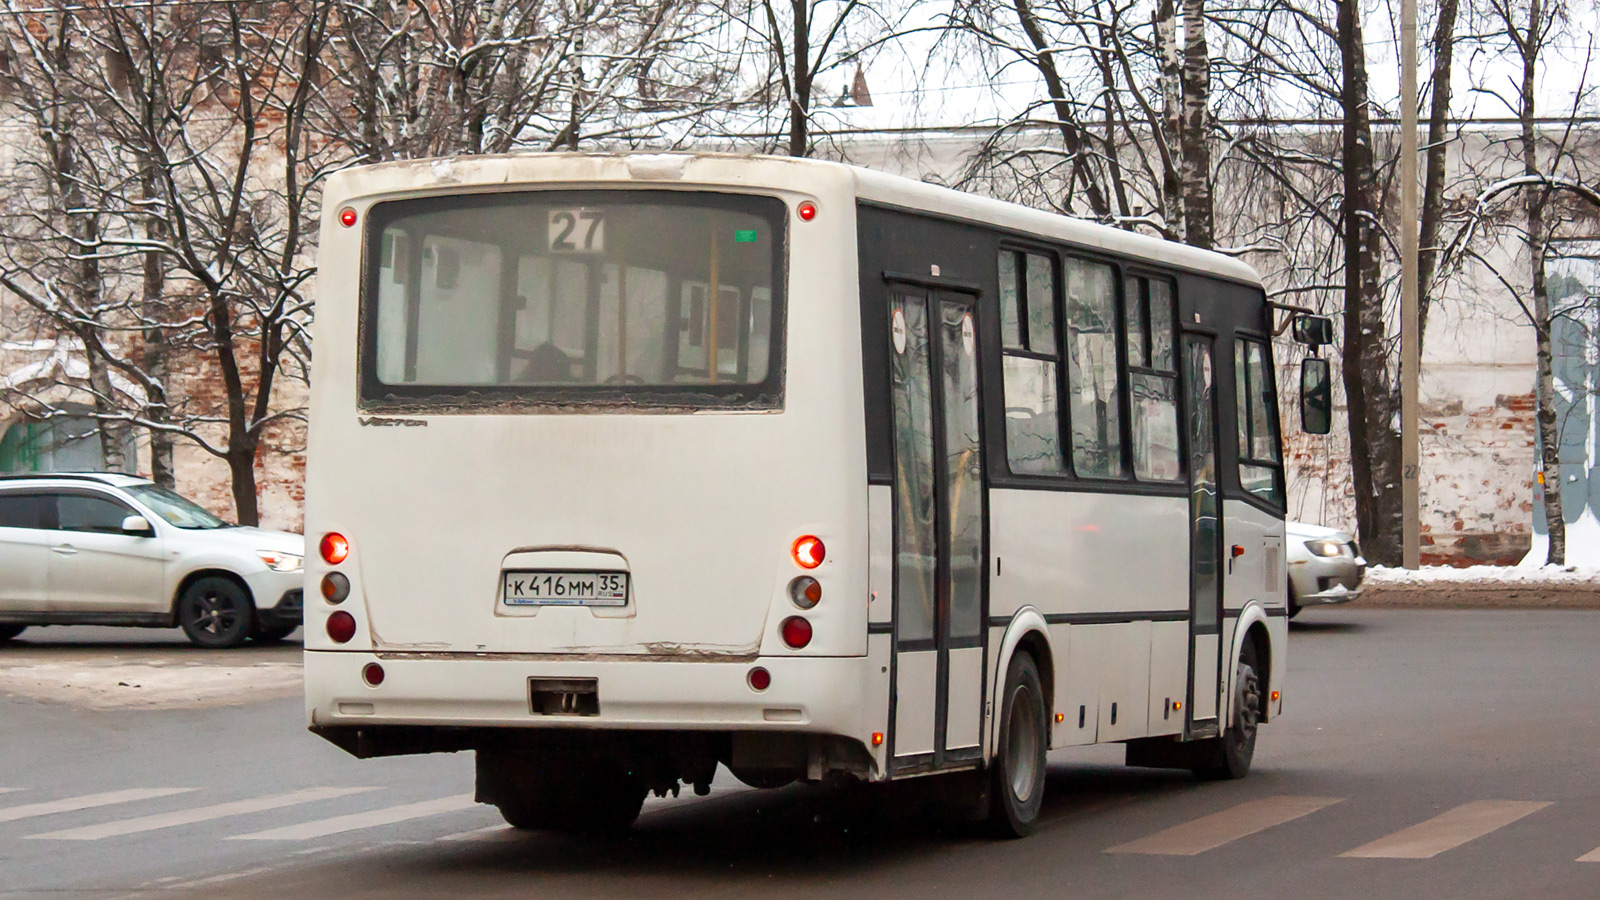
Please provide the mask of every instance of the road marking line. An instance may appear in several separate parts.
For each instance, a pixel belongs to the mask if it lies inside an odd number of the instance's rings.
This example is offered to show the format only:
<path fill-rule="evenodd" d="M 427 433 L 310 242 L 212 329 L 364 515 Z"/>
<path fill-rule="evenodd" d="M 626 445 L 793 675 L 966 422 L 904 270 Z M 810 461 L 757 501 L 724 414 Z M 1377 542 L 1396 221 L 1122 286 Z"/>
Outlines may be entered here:
<path fill-rule="evenodd" d="M 0 822 L 9 822 L 31 817 L 96 808 L 115 804 L 156 798 L 194 791 L 197 788 L 153 788 L 149 789 L 127 789 L 4 808 L 0 808 Z"/>
<path fill-rule="evenodd" d="M 72 829 L 26 836 L 30 839 L 57 840 L 92 840 L 203 822 L 227 817 L 271 810 L 306 803 L 335 798 L 376 789 L 371 787 L 341 788 L 319 787 L 195 808 L 168 813 L 146 816 Z"/>
<path fill-rule="evenodd" d="M 466 809 L 477 804 L 471 793 L 407 804 L 366 812 L 345 815 L 230 837 L 229 840 L 304 840 L 379 826 Z"/>
<path fill-rule="evenodd" d="M 1468 802 L 1435 817 L 1341 854 L 1343 858 L 1365 858 L 1426 859 L 1486 835 L 1550 805 L 1544 801 L 1490 801 Z"/>
<path fill-rule="evenodd" d="M 1596 849 L 1580 857 L 1575 861 L 1579 862 L 1600 862 L 1600 848 Z"/>
<path fill-rule="evenodd" d="M 485 842 L 502 841 L 520 838 L 524 833 L 515 828 L 508 825 L 493 825 L 442 836 L 435 840 L 441 842 Z"/>
<path fill-rule="evenodd" d="M 1344 798 L 1307 796 L 1273 796 L 1246 802 L 1222 811 L 1107 849 L 1107 853 L 1193 856 L 1266 829 L 1304 816 L 1338 802 Z"/>

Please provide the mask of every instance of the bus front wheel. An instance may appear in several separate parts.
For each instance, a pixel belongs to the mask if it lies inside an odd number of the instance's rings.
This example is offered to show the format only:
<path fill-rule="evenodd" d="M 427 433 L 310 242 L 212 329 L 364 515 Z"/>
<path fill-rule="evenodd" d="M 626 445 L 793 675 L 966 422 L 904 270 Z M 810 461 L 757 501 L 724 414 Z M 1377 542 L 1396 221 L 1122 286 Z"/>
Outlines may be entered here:
<path fill-rule="evenodd" d="M 1044 790 L 1048 733 L 1043 691 L 1036 664 L 1030 654 L 1019 652 L 1010 661 L 1002 694 L 1003 704 L 997 751 L 990 768 L 991 774 L 989 816 L 992 829 L 1001 837 L 1024 837 L 1030 832 L 1040 810 Z"/>
<path fill-rule="evenodd" d="M 1263 705 L 1258 660 L 1254 642 L 1247 638 L 1242 646 L 1234 680 L 1234 708 L 1232 720 L 1222 736 L 1216 739 L 1219 743 L 1214 754 L 1204 765 L 1195 767 L 1196 774 L 1206 779 L 1235 779 L 1244 777 L 1250 770 Z"/>

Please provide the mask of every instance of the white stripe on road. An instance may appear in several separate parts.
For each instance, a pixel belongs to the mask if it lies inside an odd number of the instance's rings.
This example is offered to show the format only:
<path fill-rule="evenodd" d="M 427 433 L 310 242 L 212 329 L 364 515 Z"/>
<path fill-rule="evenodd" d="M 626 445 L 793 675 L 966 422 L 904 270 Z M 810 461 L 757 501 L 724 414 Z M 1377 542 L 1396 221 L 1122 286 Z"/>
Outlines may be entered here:
<path fill-rule="evenodd" d="M 443 836 L 435 840 L 442 842 L 487 842 L 504 841 L 522 837 L 527 833 L 508 825 L 501 824 L 488 826 Z"/>
<path fill-rule="evenodd" d="M 127 789 L 4 808 L 0 808 L 0 822 L 8 822 L 31 817 L 96 808 L 121 803 L 152 799 L 196 790 L 196 788 L 153 788 L 149 789 Z"/>
<path fill-rule="evenodd" d="M 371 787 L 341 788 L 320 787 L 273 795 L 117 821 L 90 826 L 27 836 L 31 839 L 58 840 L 93 840 L 190 824 L 335 798 L 376 789 Z"/>
<path fill-rule="evenodd" d="M 1476 801 L 1461 805 L 1435 817 L 1344 853 L 1341 857 L 1366 858 L 1427 859 L 1504 827 L 1552 804 L 1544 801 Z"/>
<path fill-rule="evenodd" d="M 1592 851 L 1577 859 L 1576 862 L 1600 862 L 1600 848 Z"/>
<path fill-rule="evenodd" d="M 1306 796 L 1274 796 L 1246 802 L 1214 814 L 1181 824 L 1136 840 L 1109 848 L 1104 852 L 1115 853 L 1193 856 L 1266 829 L 1304 816 L 1340 801 L 1342 798 Z"/>
<path fill-rule="evenodd" d="M 464 794 L 390 807 L 372 811 L 345 815 L 231 837 L 230 840 L 305 840 L 401 822 L 466 809 L 477 804 L 472 794 Z"/>

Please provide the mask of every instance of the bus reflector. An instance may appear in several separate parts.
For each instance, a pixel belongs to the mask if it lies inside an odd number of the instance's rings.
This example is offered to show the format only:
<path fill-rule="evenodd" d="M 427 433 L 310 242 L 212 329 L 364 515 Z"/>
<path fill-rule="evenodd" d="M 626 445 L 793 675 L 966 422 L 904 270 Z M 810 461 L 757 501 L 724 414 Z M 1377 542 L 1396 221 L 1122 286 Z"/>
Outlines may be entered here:
<path fill-rule="evenodd" d="M 811 609 L 819 602 L 822 595 L 822 589 L 820 583 L 815 579 L 808 576 L 798 576 L 790 582 L 789 591 L 792 602 L 800 609 Z"/>
<path fill-rule="evenodd" d="M 329 636 L 335 643 L 347 643 L 354 637 L 356 630 L 356 622 L 351 614 L 341 610 L 333 613 L 327 621 L 326 629 Z"/>
<path fill-rule="evenodd" d="M 331 565 L 336 565 L 348 558 L 350 549 L 348 540 L 341 534 L 333 531 L 322 536 L 319 546 L 320 553 L 325 562 Z"/>
<path fill-rule="evenodd" d="M 754 690 L 759 691 L 765 691 L 771 684 L 771 676 L 769 671 L 762 667 L 754 667 L 749 672 L 747 678 L 749 686 Z"/>
<path fill-rule="evenodd" d="M 366 664 L 362 671 L 364 681 L 368 684 L 375 687 L 380 685 L 384 682 L 385 673 L 380 664 L 374 662 Z"/>
<path fill-rule="evenodd" d="M 814 569 L 822 563 L 825 557 L 825 546 L 819 537 L 807 535 L 799 538 L 793 543 L 791 553 L 796 564 L 805 569 Z"/>
<path fill-rule="evenodd" d="M 796 616 L 784 620 L 780 627 L 782 638 L 787 645 L 794 649 L 801 649 L 808 645 L 813 635 L 813 628 L 805 618 Z"/>

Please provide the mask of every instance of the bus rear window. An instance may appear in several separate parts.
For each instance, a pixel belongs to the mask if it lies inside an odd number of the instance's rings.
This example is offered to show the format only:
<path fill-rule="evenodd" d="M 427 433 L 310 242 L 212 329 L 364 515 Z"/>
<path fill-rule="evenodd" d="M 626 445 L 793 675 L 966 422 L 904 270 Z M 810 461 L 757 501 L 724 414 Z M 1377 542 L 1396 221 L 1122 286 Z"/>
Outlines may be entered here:
<path fill-rule="evenodd" d="M 782 286 L 785 206 L 776 198 L 704 193 L 611 190 L 524 192 L 417 199 L 376 204 L 369 216 L 363 311 L 362 397 L 365 405 L 423 408 L 472 400 L 491 405 L 530 403 L 541 406 L 619 403 L 644 406 L 776 408 L 781 404 Z"/>

